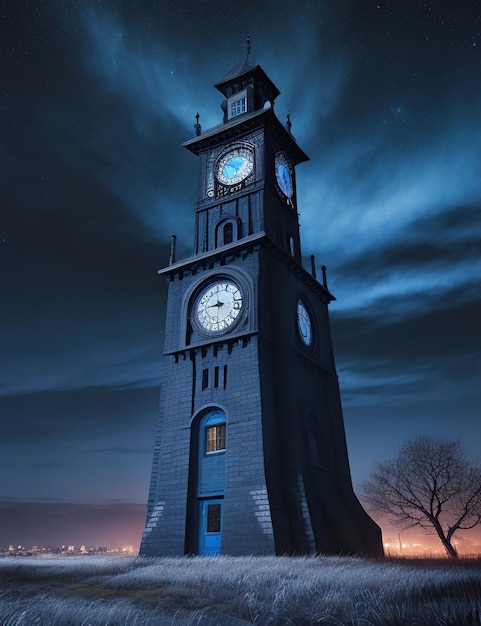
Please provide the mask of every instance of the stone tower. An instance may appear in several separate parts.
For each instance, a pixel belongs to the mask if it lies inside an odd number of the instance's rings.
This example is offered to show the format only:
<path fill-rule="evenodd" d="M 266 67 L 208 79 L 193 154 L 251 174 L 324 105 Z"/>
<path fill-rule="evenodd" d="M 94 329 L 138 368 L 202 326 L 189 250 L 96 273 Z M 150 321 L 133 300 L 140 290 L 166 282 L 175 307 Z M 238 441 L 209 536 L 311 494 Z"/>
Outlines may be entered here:
<path fill-rule="evenodd" d="M 252 56 L 249 44 L 244 58 L 216 86 L 223 95 L 221 124 L 203 133 L 197 119 L 196 136 L 183 145 L 199 158 L 198 196 L 195 205 L 195 236 L 193 256 L 176 262 L 174 249 L 168 266 L 158 272 L 169 282 L 159 420 L 155 445 L 147 519 L 139 554 L 149 556 L 193 554 L 268 554 L 349 553 L 382 556 L 381 531 L 362 508 L 352 488 L 327 307 L 334 297 L 328 290 L 324 273 L 322 283 L 316 279 L 314 263 L 309 273 L 302 265 L 294 168 L 308 158 L 290 133 L 290 120 L 284 126 L 274 114 L 274 101 L 280 92 Z"/>

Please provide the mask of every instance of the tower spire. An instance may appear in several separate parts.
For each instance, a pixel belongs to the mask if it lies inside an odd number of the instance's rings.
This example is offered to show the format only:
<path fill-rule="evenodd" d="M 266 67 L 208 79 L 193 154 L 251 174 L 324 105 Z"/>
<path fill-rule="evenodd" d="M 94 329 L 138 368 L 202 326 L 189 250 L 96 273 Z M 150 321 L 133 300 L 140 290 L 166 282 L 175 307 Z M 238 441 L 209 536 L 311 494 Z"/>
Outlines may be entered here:
<path fill-rule="evenodd" d="M 246 40 L 247 45 L 246 50 L 247 50 L 247 54 L 249 55 L 251 51 L 251 43 L 250 36 L 247 36 L 247 42 Z"/>

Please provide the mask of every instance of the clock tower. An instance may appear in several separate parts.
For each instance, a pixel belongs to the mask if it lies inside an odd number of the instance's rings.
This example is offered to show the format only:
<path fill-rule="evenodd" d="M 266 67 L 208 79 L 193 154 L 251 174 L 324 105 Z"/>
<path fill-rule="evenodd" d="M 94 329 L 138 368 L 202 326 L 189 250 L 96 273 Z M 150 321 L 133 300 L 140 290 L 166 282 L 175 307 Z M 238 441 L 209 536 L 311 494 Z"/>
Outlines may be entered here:
<path fill-rule="evenodd" d="M 382 556 L 381 531 L 362 508 L 353 491 L 345 439 L 341 403 L 331 341 L 328 306 L 334 298 L 327 288 L 324 267 L 322 283 L 317 280 L 313 262 L 310 273 L 302 265 L 295 174 L 295 167 L 308 159 L 290 132 L 290 120 L 285 127 L 274 114 L 274 101 L 280 92 L 252 56 L 249 44 L 245 56 L 216 86 L 223 96 L 221 123 L 203 133 L 197 117 L 194 137 L 183 145 L 199 158 L 198 192 L 195 207 L 195 239 L 192 257 L 176 261 L 174 237 L 170 264 L 159 272 L 169 283 L 160 406 L 147 515 L 140 551 L 145 556 L 196 554 L 269 554 L 348 553 Z"/>

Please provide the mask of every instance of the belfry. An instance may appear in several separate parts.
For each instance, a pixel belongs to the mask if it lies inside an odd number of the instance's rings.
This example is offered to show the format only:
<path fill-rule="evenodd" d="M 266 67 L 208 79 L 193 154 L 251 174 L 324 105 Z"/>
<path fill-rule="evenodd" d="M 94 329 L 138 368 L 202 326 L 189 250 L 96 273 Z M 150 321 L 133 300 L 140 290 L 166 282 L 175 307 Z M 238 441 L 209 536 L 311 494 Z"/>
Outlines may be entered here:
<path fill-rule="evenodd" d="M 202 132 L 197 115 L 194 137 L 183 145 L 199 158 L 199 180 L 195 211 L 195 237 L 193 255 L 177 262 L 173 252 L 168 266 L 158 272 L 169 281 L 159 419 L 154 454 L 146 524 L 139 554 L 149 556 L 196 554 L 307 554 L 312 553 L 382 555 L 381 531 L 366 513 L 353 492 L 345 438 L 341 402 L 331 340 L 328 306 L 334 298 L 328 289 L 324 269 L 321 283 L 317 280 L 314 263 L 308 272 L 302 264 L 297 201 L 295 167 L 308 159 L 291 134 L 290 118 L 284 126 L 274 114 L 274 102 L 280 91 L 254 59 L 249 44 L 242 60 L 215 86 L 222 94 L 223 118 L 216 127 Z"/>

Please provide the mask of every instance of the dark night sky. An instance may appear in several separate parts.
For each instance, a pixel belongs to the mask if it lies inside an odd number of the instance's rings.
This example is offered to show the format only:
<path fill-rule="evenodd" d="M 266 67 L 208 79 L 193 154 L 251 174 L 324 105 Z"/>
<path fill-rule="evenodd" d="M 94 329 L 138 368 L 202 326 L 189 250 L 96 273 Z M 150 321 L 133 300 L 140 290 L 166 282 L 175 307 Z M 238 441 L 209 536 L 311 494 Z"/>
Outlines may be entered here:
<path fill-rule="evenodd" d="M 330 309 L 354 485 L 367 478 L 375 461 L 393 456 L 403 441 L 420 433 L 461 439 L 468 456 L 479 459 L 481 443 L 481 6 L 476 1 L 249 0 L 239 3 L 181 0 L 116 2 L 107 0 L 6 0 L 2 10 L 1 60 L 0 341 L 0 505 L 30 502 L 114 504 L 146 502 L 157 413 L 167 283 L 155 273 L 166 264 L 171 233 L 178 235 L 178 259 L 192 252 L 197 159 L 179 145 L 192 136 L 197 110 L 204 130 L 221 122 L 221 95 L 212 87 L 244 53 L 246 36 L 251 35 L 253 55 L 281 90 L 275 112 L 283 122 L 290 108 L 294 135 L 311 160 L 296 169 L 303 253 L 328 266 L 329 287 L 337 298 Z"/>

